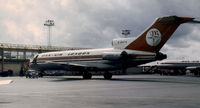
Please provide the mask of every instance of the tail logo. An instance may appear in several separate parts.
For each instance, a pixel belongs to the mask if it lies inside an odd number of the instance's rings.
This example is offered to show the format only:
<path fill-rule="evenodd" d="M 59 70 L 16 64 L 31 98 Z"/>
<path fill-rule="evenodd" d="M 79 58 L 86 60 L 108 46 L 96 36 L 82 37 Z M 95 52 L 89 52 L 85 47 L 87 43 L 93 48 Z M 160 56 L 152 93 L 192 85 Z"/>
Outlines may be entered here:
<path fill-rule="evenodd" d="M 149 30 L 146 35 L 146 41 L 148 45 L 152 46 L 156 46 L 161 42 L 161 38 L 162 38 L 161 34 L 159 30 L 155 28 L 153 28 Z"/>

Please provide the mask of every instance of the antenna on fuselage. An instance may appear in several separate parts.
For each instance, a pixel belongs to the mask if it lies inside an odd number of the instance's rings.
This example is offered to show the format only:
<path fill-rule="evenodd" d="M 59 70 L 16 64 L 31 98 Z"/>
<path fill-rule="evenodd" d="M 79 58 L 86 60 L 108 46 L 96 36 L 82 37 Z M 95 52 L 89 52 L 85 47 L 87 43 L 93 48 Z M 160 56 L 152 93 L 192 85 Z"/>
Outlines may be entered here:
<path fill-rule="evenodd" d="M 122 30 L 122 36 L 123 34 L 125 38 L 129 37 L 127 36 L 130 35 L 130 30 Z"/>

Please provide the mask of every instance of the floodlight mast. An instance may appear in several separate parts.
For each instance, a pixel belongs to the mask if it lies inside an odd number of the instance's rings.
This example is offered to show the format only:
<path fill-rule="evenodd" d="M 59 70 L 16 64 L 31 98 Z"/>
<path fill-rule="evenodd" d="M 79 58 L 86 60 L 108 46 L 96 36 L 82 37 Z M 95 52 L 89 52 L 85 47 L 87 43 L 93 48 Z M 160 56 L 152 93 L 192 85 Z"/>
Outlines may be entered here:
<path fill-rule="evenodd" d="M 50 48 L 51 44 L 51 27 L 54 26 L 54 20 L 46 20 L 44 24 L 44 26 L 47 26 L 48 28 L 48 42 L 47 44 Z"/>
<path fill-rule="evenodd" d="M 125 38 L 129 37 L 127 36 L 130 35 L 130 30 L 122 30 L 122 35 L 126 36 L 125 37 Z"/>

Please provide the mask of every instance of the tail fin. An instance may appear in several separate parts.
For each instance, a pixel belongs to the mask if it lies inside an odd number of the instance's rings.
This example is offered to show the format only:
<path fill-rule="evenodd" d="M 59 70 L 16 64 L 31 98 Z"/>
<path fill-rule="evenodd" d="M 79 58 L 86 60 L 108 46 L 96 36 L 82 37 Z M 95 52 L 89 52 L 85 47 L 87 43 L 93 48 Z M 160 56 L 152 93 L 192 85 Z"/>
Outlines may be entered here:
<path fill-rule="evenodd" d="M 131 43 L 127 46 L 126 45 L 125 49 L 136 50 L 144 51 L 155 52 L 159 51 L 162 47 L 175 31 L 178 27 L 180 24 L 193 21 L 194 18 L 185 17 L 169 16 L 170 17 L 165 17 L 157 18 L 155 22 L 145 31 L 136 39 Z"/>

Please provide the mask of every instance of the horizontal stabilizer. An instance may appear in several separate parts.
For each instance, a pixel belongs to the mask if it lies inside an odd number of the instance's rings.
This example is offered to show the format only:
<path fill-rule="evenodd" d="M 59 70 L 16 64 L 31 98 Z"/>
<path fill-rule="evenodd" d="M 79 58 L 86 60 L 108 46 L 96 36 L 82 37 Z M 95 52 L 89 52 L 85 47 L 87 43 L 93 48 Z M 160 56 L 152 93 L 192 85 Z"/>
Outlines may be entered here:
<path fill-rule="evenodd" d="M 189 23 L 200 23 L 200 21 L 196 20 L 192 20 L 192 21 L 187 22 Z"/>

